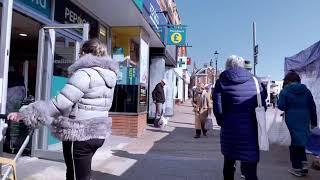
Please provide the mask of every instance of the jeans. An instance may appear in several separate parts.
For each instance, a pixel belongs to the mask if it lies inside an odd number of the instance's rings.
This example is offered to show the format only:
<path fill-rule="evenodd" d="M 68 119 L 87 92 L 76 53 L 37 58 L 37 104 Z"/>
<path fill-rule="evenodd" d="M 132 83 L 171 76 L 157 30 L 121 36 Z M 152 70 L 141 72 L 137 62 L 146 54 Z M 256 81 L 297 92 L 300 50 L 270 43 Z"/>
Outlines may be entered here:
<path fill-rule="evenodd" d="M 247 180 L 258 180 L 257 175 L 257 163 L 259 162 L 246 162 L 242 161 L 241 164 L 241 170 L 246 179 Z M 224 168 L 223 170 L 224 180 L 234 180 L 234 175 L 236 168 L 235 169 L 235 164 L 236 160 L 230 159 L 226 157 L 224 159 Z"/>
<path fill-rule="evenodd" d="M 292 145 L 289 147 L 290 153 L 290 159 L 292 164 L 292 168 L 298 169 L 302 169 L 303 167 L 303 163 L 301 162 L 307 161 L 307 159 L 305 151 L 305 147 L 304 146 L 300 146 Z"/>
<path fill-rule="evenodd" d="M 163 114 L 163 103 L 156 103 L 156 106 L 155 119 L 161 118 L 161 117 Z"/>
<path fill-rule="evenodd" d="M 63 141 L 63 151 L 65 162 L 67 169 L 66 176 L 66 180 L 90 180 L 91 178 L 91 164 L 93 155 L 94 155 L 98 148 L 99 148 L 103 145 L 104 141 L 104 139 L 89 139 L 91 140 L 83 141 Z"/>

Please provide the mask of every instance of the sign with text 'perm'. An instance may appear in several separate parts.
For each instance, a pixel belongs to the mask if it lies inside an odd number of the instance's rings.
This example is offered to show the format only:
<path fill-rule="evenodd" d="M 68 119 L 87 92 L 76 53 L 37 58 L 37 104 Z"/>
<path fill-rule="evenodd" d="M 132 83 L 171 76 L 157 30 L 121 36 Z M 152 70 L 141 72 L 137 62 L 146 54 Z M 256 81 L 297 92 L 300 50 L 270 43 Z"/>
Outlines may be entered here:
<path fill-rule="evenodd" d="M 51 16 L 51 0 L 15 0 L 17 1 L 23 5 L 32 9 L 48 18 L 52 17 Z"/>
<path fill-rule="evenodd" d="M 83 24 L 87 23 L 90 24 L 90 37 L 97 37 L 99 29 L 99 22 L 77 6 L 68 0 L 56 0 L 55 3 L 55 15 L 54 19 L 57 21 L 61 23 L 68 24 Z"/>
<path fill-rule="evenodd" d="M 186 28 L 182 27 L 171 27 L 173 28 L 168 28 L 167 39 L 167 44 L 170 45 L 184 46 L 186 43 Z"/>

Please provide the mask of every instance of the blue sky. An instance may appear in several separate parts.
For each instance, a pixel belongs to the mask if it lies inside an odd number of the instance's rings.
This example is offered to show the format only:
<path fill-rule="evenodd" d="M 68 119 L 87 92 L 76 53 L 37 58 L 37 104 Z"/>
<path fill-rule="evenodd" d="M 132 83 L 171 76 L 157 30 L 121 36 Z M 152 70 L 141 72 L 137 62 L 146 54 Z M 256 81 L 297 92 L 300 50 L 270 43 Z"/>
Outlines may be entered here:
<path fill-rule="evenodd" d="M 283 74 L 284 58 L 295 54 L 320 40 L 320 15 L 319 11 L 320 5 L 320 0 L 176 0 L 178 9 L 182 19 L 183 24 L 188 25 L 187 36 L 187 40 L 193 47 L 188 49 L 189 56 L 199 64 L 208 63 L 214 56 L 214 50 L 220 51 L 219 60 L 219 68 L 223 68 L 224 63 L 226 58 L 233 54 L 241 56 L 248 60 L 252 60 L 252 22 L 255 21 L 257 28 L 257 42 L 259 45 L 259 60 L 256 73 L 260 76 L 265 76 L 270 75 L 274 80 L 283 79 Z"/>

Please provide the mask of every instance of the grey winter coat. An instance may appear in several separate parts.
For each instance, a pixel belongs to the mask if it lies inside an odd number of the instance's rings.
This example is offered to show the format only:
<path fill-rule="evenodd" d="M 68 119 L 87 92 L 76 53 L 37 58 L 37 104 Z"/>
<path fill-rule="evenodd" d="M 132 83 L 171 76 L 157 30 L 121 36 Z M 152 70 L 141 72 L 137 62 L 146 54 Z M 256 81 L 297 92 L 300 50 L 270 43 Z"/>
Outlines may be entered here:
<path fill-rule="evenodd" d="M 107 57 L 98 57 L 88 54 L 79 59 L 74 64 L 70 66 L 68 70 L 71 76 L 68 82 L 58 95 L 49 101 L 38 101 L 31 104 L 24 109 L 20 110 L 25 123 L 33 127 L 37 127 L 42 124 L 50 125 L 52 133 L 55 137 L 63 141 L 83 141 L 96 138 L 100 139 L 104 139 L 110 135 L 112 121 L 108 114 L 108 112 L 112 105 L 114 89 L 116 82 L 119 69 L 118 63 Z"/>

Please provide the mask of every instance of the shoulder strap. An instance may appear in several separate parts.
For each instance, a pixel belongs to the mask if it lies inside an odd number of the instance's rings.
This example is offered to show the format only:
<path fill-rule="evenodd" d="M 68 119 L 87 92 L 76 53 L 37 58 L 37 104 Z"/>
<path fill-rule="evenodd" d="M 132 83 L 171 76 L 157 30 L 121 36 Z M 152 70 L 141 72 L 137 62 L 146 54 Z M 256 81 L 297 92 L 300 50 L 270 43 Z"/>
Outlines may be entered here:
<path fill-rule="evenodd" d="M 258 107 L 262 107 L 262 100 L 261 96 L 260 87 L 259 83 L 256 77 L 253 76 L 253 77 L 255 84 L 257 93 L 257 97 Z"/>
<path fill-rule="evenodd" d="M 109 86 L 103 77 L 103 75 L 99 70 L 95 68 L 90 68 L 96 71 L 100 76 L 103 80 L 107 88 L 108 87 L 110 89 L 111 89 L 113 88 Z"/>

